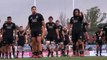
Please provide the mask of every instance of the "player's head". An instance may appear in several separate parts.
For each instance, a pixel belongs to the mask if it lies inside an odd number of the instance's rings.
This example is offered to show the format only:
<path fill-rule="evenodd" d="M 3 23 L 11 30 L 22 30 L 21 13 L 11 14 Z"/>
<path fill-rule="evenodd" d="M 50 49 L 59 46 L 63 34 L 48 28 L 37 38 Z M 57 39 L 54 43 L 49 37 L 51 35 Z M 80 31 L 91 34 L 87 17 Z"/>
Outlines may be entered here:
<path fill-rule="evenodd" d="M 59 25 L 60 24 L 59 20 L 56 20 L 56 25 Z"/>
<path fill-rule="evenodd" d="M 37 12 L 36 7 L 37 6 L 32 6 L 31 8 L 32 14 L 35 14 Z"/>
<path fill-rule="evenodd" d="M 51 16 L 48 18 L 49 22 L 52 22 L 53 21 L 53 17 Z"/>
<path fill-rule="evenodd" d="M 103 27 L 99 26 L 98 29 L 100 31 L 104 30 L 103 29 Z"/>
<path fill-rule="evenodd" d="M 65 25 L 63 28 L 64 31 L 67 31 L 67 27 Z"/>
<path fill-rule="evenodd" d="M 7 17 L 7 22 L 10 23 L 12 22 L 12 17 L 10 16 Z"/>
<path fill-rule="evenodd" d="M 80 14 L 80 10 L 78 9 L 74 9 L 73 13 L 74 17 L 81 15 Z"/>
<path fill-rule="evenodd" d="M 21 31 L 23 31 L 23 26 L 20 26 L 19 29 Z"/>

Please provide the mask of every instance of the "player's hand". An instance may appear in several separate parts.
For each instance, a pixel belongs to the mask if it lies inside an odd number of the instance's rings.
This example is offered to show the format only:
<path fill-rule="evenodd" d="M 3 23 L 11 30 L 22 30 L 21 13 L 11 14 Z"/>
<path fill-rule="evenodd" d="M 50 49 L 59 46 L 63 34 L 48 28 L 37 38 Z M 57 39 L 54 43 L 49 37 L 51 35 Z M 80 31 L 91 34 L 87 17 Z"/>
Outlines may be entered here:
<path fill-rule="evenodd" d="M 63 39 L 65 42 L 65 37 Z"/>
<path fill-rule="evenodd" d="M 44 40 L 44 35 L 41 36 L 42 40 Z"/>
<path fill-rule="evenodd" d="M 22 34 L 23 36 L 26 32 L 26 31 L 25 29 L 24 32 Z"/>

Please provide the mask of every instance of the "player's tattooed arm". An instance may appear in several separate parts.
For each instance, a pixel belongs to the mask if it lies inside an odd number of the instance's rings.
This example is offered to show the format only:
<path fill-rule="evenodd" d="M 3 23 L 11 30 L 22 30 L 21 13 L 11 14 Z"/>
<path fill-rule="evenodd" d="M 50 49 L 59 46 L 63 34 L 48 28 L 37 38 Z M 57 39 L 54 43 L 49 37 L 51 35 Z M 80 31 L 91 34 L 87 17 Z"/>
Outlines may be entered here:
<path fill-rule="evenodd" d="M 46 30 L 47 30 L 46 27 L 45 21 L 43 19 L 42 24 L 45 29 Z"/>
<path fill-rule="evenodd" d="M 60 38 L 59 35 L 59 31 L 60 30 L 56 29 L 57 38 L 59 39 Z"/>
<path fill-rule="evenodd" d="M 17 33 L 16 35 L 16 43 L 19 39 Z"/>
<path fill-rule="evenodd" d="M 25 43 L 28 43 L 28 37 L 29 36 L 25 35 Z"/>
<path fill-rule="evenodd" d="M 89 36 L 88 32 L 85 32 L 85 35 L 88 40 L 89 40 Z"/>
<path fill-rule="evenodd" d="M 28 24 L 25 29 L 24 34 L 30 27 L 30 25 Z"/>
<path fill-rule="evenodd" d="M 62 29 L 62 34 L 65 41 L 64 31 Z"/>
<path fill-rule="evenodd" d="M 23 33 L 23 36 L 26 32 L 26 31 L 30 28 L 29 22 L 25 29 Z"/>

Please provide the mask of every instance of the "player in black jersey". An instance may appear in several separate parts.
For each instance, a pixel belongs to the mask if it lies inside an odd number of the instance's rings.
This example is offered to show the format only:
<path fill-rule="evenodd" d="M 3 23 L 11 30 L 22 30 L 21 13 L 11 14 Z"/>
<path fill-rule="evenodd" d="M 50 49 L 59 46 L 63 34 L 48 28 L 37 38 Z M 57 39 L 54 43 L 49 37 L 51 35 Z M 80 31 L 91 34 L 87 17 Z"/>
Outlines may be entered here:
<path fill-rule="evenodd" d="M 48 32 L 47 36 L 47 40 L 50 41 L 50 42 L 55 40 L 56 36 L 56 25 L 53 21 L 53 17 L 51 16 L 47 19 L 50 21 L 46 23 L 47 32 Z"/>
<path fill-rule="evenodd" d="M 56 42 L 57 44 L 61 42 L 63 42 L 63 28 L 60 24 L 59 20 L 56 20 L 56 28 L 57 38 Z"/>
<path fill-rule="evenodd" d="M 70 38 L 69 34 L 70 36 L 69 31 L 67 27 L 64 27 L 63 29 L 63 33 L 64 37 L 63 38 L 64 42 L 63 40 L 64 45 L 64 49 L 62 50 L 64 50 L 63 54 L 65 55 L 65 49 L 67 51 L 67 55 L 68 57 L 69 50 L 67 48 L 68 46 L 71 42 L 69 36 Z"/>
<path fill-rule="evenodd" d="M 51 42 L 55 41 L 56 39 L 56 25 L 53 21 L 53 17 L 51 16 L 47 19 L 50 21 L 46 23 L 47 32 L 47 36 L 46 37 L 48 43 L 49 42 L 48 44 L 47 42 L 48 51 L 48 58 L 50 54 L 53 56 L 53 51 L 50 50 L 52 50 L 50 46 L 51 46 Z"/>
<path fill-rule="evenodd" d="M 22 57 L 23 59 L 24 49 L 24 44 L 27 42 L 26 39 L 27 41 L 26 37 L 26 33 L 23 34 L 24 30 L 23 31 L 23 26 L 21 26 L 20 25 L 19 30 L 17 33 L 17 40 L 18 48 L 17 53 L 17 57 L 18 59 L 18 55 L 20 50 L 18 49 L 21 49 L 22 53 Z"/>
<path fill-rule="evenodd" d="M 78 54 L 76 52 L 77 48 L 76 50 L 76 44 L 78 40 L 79 39 L 83 38 L 80 36 L 82 36 L 81 29 L 81 22 L 83 21 L 81 21 L 79 16 L 80 12 L 80 10 L 79 9 L 75 9 L 73 13 L 73 17 L 70 19 L 70 23 L 72 30 L 71 32 L 72 34 L 73 47 L 73 55 L 74 55 Z"/>
<path fill-rule="evenodd" d="M 102 47 L 103 41 L 102 43 L 103 32 L 103 28 L 101 27 L 99 27 L 98 31 L 95 32 L 96 40 L 96 48 L 97 46 L 96 51 L 97 52 L 96 56 L 98 56 L 98 52 L 100 51 L 100 56 L 103 56 L 101 55 L 102 51 Z"/>
<path fill-rule="evenodd" d="M 32 49 L 33 57 L 37 58 L 38 57 L 42 57 L 42 46 L 41 42 L 42 38 L 42 28 L 43 26 L 45 30 L 46 28 L 43 16 L 39 13 L 37 13 L 37 8 L 34 6 L 33 5 L 31 9 L 32 13 L 29 17 L 28 20 L 29 20 L 28 23 L 27 28 L 26 26 L 25 32 L 29 27 L 31 31 L 32 41 Z"/>
<path fill-rule="evenodd" d="M 56 20 L 56 34 L 57 32 L 56 44 L 59 44 L 59 48 L 60 46 L 59 50 L 61 50 L 61 54 L 64 55 L 64 54 L 63 51 L 64 53 L 64 49 L 63 40 L 64 42 L 63 36 L 64 38 L 63 32 L 63 28 L 60 24 L 60 21 L 58 20 Z"/>
<path fill-rule="evenodd" d="M 73 47 L 73 54 L 74 56 L 77 55 L 75 56 L 79 55 L 76 53 L 78 52 L 76 44 L 77 44 L 79 40 L 82 41 L 83 37 L 83 17 L 80 16 L 80 10 L 78 9 L 74 9 L 73 16 L 70 20 L 70 24 L 72 29 L 71 30 L 72 35 Z"/>
<path fill-rule="evenodd" d="M 78 52 L 77 50 L 79 56 L 84 56 L 84 50 L 86 41 L 89 40 L 89 36 L 87 30 L 86 26 L 87 28 L 89 25 L 87 22 L 82 22 L 82 27 L 81 25 L 82 32 L 81 30 L 82 35 L 82 39 L 80 40 L 78 40 L 77 45 L 78 49 L 77 47 Z M 80 14 L 80 20 L 82 20 L 83 21 L 84 17 L 82 11 Z"/>
<path fill-rule="evenodd" d="M 6 55 L 6 58 L 8 58 L 8 52 L 11 59 L 11 43 L 12 45 L 14 41 L 13 32 L 16 31 L 16 27 L 15 23 L 12 22 L 12 20 L 11 16 L 8 16 L 7 19 L 7 23 L 6 21 L 3 25 L 3 31 L 2 29 L 3 33 L 3 40 L 5 44 L 6 53 L 5 51 Z"/>

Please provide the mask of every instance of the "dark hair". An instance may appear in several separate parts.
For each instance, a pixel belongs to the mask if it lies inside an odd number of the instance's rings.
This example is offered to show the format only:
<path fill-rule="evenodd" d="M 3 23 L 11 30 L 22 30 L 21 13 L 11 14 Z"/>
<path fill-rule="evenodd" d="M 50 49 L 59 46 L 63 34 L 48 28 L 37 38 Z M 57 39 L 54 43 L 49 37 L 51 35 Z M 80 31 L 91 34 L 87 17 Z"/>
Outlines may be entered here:
<path fill-rule="evenodd" d="M 79 13 L 81 14 L 80 19 L 83 20 L 84 18 L 84 16 L 82 12 Z"/>
<path fill-rule="evenodd" d="M 36 6 L 32 6 L 31 9 L 36 8 Z"/>
<path fill-rule="evenodd" d="M 47 19 L 51 19 L 49 18 L 53 19 L 53 17 L 51 16 Z"/>
<path fill-rule="evenodd" d="M 75 18 L 75 13 L 77 10 L 80 14 L 80 10 L 76 8 L 75 10 L 74 8 L 73 14 Z"/>
<path fill-rule="evenodd" d="M 59 20 L 56 20 L 56 22 L 59 22 Z"/>
<path fill-rule="evenodd" d="M 24 26 L 20 26 L 20 28 L 22 27 Z"/>
<path fill-rule="evenodd" d="M 11 19 L 13 17 L 9 16 L 8 15 L 7 19 Z"/>

